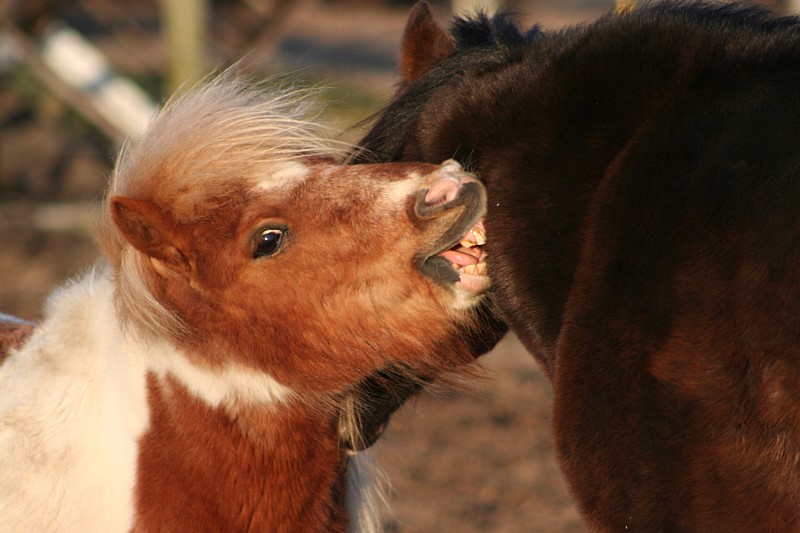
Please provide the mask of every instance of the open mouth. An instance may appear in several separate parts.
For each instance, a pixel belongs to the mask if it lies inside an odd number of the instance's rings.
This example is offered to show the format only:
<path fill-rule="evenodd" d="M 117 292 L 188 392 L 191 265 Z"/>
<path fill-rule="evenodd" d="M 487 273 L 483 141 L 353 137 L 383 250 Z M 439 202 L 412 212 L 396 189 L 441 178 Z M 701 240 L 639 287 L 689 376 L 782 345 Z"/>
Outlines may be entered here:
<path fill-rule="evenodd" d="M 435 224 L 432 231 L 439 233 L 426 254 L 417 258 L 417 266 L 421 272 L 440 285 L 458 288 L 477 295 L 489 288 L 488 266 L 483 248 L 487 239 L 482 219 L 486 213 L 486 191 L 482 183 L 469 173 L 464 172 L 456 161 L 446 161 L 439 172 L 431 174 L 430 187 L 419 191 L 413 213 L 418 220 Z"/>
<path fill-rule="evenodd" d="M 419 267 L 422 272 L 441 285 L 450 286 L 454 285 L 459 288 L 475 294 L 480 294 L 489 288 L 490 282 L 486 259 L 487 255 L 484 251 L 484 246 L 486 242 L 486 235 L 483 222 L 479 221 L 454 243 L 420 262 Z"/>
<path fill-rule="evenodd" d="M 436 255 L 445 258 L 450 264 L 451 268 L 458 274 L 459 278 L 456 282 L 456 286 L 478 293 L 482 292 L 489 287 L 488 267 L 486 260 L 486 255 L 483 248 L 486 242 L 486 232 L 481 220 L 465 234 L 457 243 L 447 250 Z"/>

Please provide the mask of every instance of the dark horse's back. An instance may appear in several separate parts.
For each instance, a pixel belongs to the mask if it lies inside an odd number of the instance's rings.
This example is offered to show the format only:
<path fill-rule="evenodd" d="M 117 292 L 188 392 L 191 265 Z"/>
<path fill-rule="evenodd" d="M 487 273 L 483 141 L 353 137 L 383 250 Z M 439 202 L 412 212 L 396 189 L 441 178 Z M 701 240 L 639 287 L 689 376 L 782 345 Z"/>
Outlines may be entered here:
<path fill-rule="evenodd" d="M 775 532 L 800 531 L 800 24 L 794 19 L 780 19 L 759 10 L 682 3 L 644 8 L 555 34 L 521 33 L 503 17 L 456 22 L 451 49 L 412 44 L 432 31 L 426 21 L 410 23 L 404 43 L 406 82 L 362 143 L 369 151 L 355 157 L 439 161 L 455 156 L 486 180 L 489 193 L 487 250 L 500 313 L 544 367 L 555 388 L 553 428 L 561 465 L 582 511 L 593 526 L 602 531 L 676 531 Z M 424 63 L 424 52 L 437 56 Z"/>

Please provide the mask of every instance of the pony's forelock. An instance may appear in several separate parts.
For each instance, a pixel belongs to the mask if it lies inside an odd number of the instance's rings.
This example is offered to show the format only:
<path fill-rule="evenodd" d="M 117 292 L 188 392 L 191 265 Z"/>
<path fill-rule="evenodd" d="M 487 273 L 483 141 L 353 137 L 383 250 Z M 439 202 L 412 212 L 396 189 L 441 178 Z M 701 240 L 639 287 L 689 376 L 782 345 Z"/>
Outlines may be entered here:
<path fill-rule="evenodd" d="M 233 192 L 250 189 L 256 184 L 280 187 L 286 176 L 279 169 L 292 161 L 311 156 L 339 156 L 351 147 L 348 143 L 334 140 L 336 135 L 332 129 L 320 124 L 320 109 L 313 97 L 319 93 L 319 89 L 291 88 L 280 80 L 269 80 L 261 84 L 247 82 L 229 71 L 170 99 L 141 134 L 125 142 L 119 153 L 107 192 L 105 205 L 115 195 L 151 200 L 181 223 L 186 223 L 204 215 L 202 206 L 217 205 Z M 150 260 L 127 243 L 118 231 L 106 207 L 96 229 L 96 239 L 116 273 L 118 305 L 121 317 L 144 334 L 160 336 L 183 336 L 187 331 L 186 325 L 153 297 L 150 287 L 152 272 Z"/>
<path fill-rule="evenodd" d="M 263 179 L 265 166 L 315 155 L 338 155 L 350 147 L 345 143 L 332 140 L 336 133 L 319 122 L 320 110 L 313 98 L 319 91 L 313 88 L 290 88 L 280 84 L 273 86 L 251 83 L 226 73 L 219 77 L 170 99 L 142 135 L 128 141 L 120 154 L 110 188 L 110 194 L 152 193 L 155 188 L 170 190 L 180 187 L 226 188 L 233 182 L 251 179 Z"/>

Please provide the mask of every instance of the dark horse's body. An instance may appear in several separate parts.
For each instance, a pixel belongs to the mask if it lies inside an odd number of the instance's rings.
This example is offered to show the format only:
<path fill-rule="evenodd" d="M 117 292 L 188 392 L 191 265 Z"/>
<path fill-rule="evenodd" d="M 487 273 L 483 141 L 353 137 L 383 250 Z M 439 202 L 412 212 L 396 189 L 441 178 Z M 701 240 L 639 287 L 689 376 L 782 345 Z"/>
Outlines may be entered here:
<path fill-rule="evenodd" d="M 489 193 L 487 253 L 500 314 L 540 362 L 554 387 L 553 431 L 560 463 L 580 509 L 596 531 L 650 531 L 777 532 L 800 531 L 800 23 L 757 10 L 685 4 L 653 6 L 603 18 L 590 25 L 551 34 L 522 34 L 503 17 L 456 21 L 450 38 L 437 27 L 424 4 L 414 10 L 404 37 L 402 67 L 405 81 L 364 140 L 353 160 L 416 160 L 437 162 L 454 157 L 485 179 Z"/>

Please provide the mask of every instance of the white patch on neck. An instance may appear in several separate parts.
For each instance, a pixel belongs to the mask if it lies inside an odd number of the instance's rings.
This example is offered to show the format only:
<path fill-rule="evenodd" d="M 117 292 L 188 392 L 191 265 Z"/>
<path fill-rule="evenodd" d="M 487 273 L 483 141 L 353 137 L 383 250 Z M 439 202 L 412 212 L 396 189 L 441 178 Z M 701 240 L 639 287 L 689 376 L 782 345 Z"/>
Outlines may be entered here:
<path fill-rule="evenodd" d="M 161 378 L 171 375 L 181 383 L 195 396 L 203 400 L 211 407 L 241 405 L 258 405 L 282 403 L 293 397 L 293 391 L 269 375 L 257 370 L 233 363 L 227 363 L 224 367 L 208 368 L 193 364 L 182 354 L 173 348 L 165 348 L 154 355 L 148 367 Z"/>

